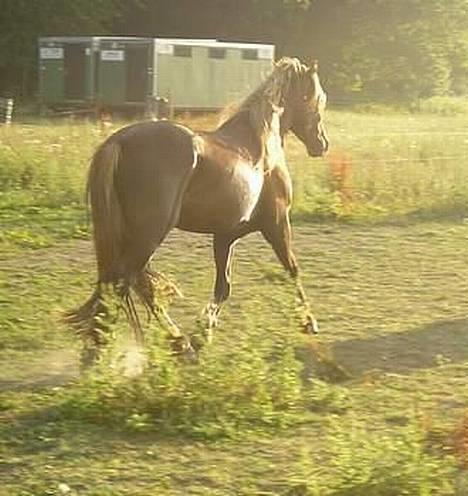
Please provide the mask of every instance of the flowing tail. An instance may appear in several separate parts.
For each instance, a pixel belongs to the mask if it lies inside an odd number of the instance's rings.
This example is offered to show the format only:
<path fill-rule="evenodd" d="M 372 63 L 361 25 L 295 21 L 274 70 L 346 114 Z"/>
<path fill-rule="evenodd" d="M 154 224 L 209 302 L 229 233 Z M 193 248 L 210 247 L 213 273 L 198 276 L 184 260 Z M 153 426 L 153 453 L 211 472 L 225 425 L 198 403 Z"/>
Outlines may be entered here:
<path fill-rule="evenodd" d="M 140 322 L 130 290 L 132 288 L 150 313 L 156 315 L 154 300 L 153 278 L 146 268 L 137 274 L 126 274 L 124 251 L 125 222 L 115 185 L 115 180 L 118 170 L 121 153 L 121 146 L 113 140 L 107 140 L 95 152 L 90 165 L 87 184 L 87 197 L 91 210 L 94 246 L 97 264 L 98 280 L 94 292 L 82 306 L 67 313 L 65 319 L 86 339 L 91 340 L 92 345 L 98 346 L 105 343 L 106 337 L 104 318 L 107 313 L 105 301 L 105 289 L 110 285 L 120 298 L 124 310 L 131 323 L 137 338 L 141 341 L 142 335 Z"/>
<path fill-rule="evenodd" d="M 181 335 L 180 331 L 166 316 L 165 310 L 155 300 L 155 284 L 161 280 L 149 270 L 148 265 L 151 256 L 170 230 L 176 225 L 181 207 L 184 193 L 197 162 L 202 141 L 185 128 L 162 121 L 137 125 L 111 136 L 97 149 L 91 161 L 87 184 L 87 195 L 90 206 L 98 276 L 94 292 L 82 306 L 68 313 L 66 319 L 86 341 L 97 346 L 105 344 L 109 335 L 109 322 L 106 318 L 106 295 L 116 295 L 131 324 L 137 339 L 142 341 L 142 329 L 134 302 L 135 295 L 150 315 L 156 317 L 178 339 Z M 141 151 L 136 158 L 135 152 L 137 148 Z M 165 186 L 169 178 L 171 187 Z"/>
<path fill-rule="evenodd" d="M 124 219 L 115 188 L 115 179 L 118 169 L 121 152 L 120 145 L 114 141 L 108 140 L 98 148 L 92 159 L 88 175 L 87 188 L 87 195 L 91 210 L 95 251 L 97 263 L 98 279 L 100 283 L 115 283 L 121 276 L 121 260 L 123 248 Z"/>

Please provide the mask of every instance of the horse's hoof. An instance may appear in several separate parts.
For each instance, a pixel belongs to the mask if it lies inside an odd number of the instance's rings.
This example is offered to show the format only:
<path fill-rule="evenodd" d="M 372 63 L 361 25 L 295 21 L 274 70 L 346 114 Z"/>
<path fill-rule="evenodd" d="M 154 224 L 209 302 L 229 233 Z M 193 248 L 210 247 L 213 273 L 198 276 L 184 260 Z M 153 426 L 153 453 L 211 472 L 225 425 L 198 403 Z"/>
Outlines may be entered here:
<path fill-rule="evenodd" d="M 185 336 L 179 336 L 171 338 L 171 346 L 173 353 L 182 357 L 188 358 L 190 360 L 196 360 L 197 356 L 197 352 L 189 338 Z"/>
<path fill-rule="evenodd" d="M 312 316 L 308 316 L 304 324 L 304 331 L 308 334 L 310 334 L 315 335 L 319 333 L 319 328 L 317 320 L 313 317 Z"/>
<path fill-rule="evenodd" d="M 185 349 L 183 351 L 181 355 L 186 362 L 194 363 L 198 361 L 198 350 L 189 342 Z"/>
<path fill-rule="evenodd" d="M 190 339 L 192 349 L 196 356 L 202 350 L 206 343 L 204 339 L 199 333 L 192 335 Z"/>
<path fill-rule="evenodd" d="M 191 346 L 190 342 L 187 337 L 180 335 L 182 336 L 172 336 L 170 339 L 170 343 L 172 351 L 176 354 L 181 354 L 190 346 Z"/>
<path fill-rule="evenodd" d="M 206 322 L 206 329 L 212 329 L 218 327 L 218 317 L 220 310 L 220 306 L 212 302 L 209 302 L 203 311 L 202 314 Z"/>
<path fill-rule="evenodd" d="M 80 371 L 85 372 L 97 363 L 100 355 L 100 350 L 95 346 L 87 346 L 82 349 L 80 356 Z"/>

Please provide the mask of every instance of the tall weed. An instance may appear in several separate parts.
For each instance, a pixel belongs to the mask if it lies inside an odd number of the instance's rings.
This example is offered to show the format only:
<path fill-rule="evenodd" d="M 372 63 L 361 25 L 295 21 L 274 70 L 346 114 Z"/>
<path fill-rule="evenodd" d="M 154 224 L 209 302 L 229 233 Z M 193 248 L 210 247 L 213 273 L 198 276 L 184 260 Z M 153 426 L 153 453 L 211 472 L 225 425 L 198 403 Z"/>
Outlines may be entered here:
<path fill-rule="evenodd" d="M 303 145 L 293 137 L 288 139 L 286 153 L 294 187 L 293 215 L 296 219 L 315 220 L 337 219 L 367 221 L 413 217 L 463 217 L 468 215 L 468 136 L 465 132 L 468 122 L 465 114 L 446 116 L 427 114 L 363 114 L 344 112 L 330 112 L 327 121 L 331 142 L 331 153 L 322 159 L 308 159 Z M 87 165 L 94 149 L 103 139 L 95 125 L 82 123 L 26 126 L 18 125 L 0 128 L 0 193 L 10 196 L 21 192 L 29 197 L 29 205 L 62 208 L 67 205 L 82 206 Z M 215 119 L 187 119 L 186 124 L 198 127 L 213 127 Z"/>
<path fill-rule="evenodd" d="M 181 434 L 198 437 L 228 436 L 259 428 L 277 427 L 294 422 L 294 415 L 303 405 L 303 389 L 296 360 L 291 346 L 287 346 L 280 352 L 276 351 L 274 360 L 247 338 L 240 338 L 235 353 L 228 347 L 215 343 L 201 352 L 196 363 L 184 362 L 172 355 L 168 347 L 162 344 L 151 346 L 144 351 L 144 372 L 134 377 L 125 376 L 115 360 L 115 355 L 111 360 L 114 366 L 109 366 L 109 359 L 104 359 L 101 366 L 85 377 L 74 389 L 67 391 L 62 406 L 65 415 L 105 423 L 111 422 L 130 429 L 158 431 L 166 435 Z"/>
<path fill-rule="evenodd" d="M 290 478 L 295 481 L 286 493 L 307 496 L 411 496 L 452 495 L 457 494 L 454 486 L 456 471 L 456 464 L 452 456 L 430 452 L 426 442 L 426 433 L 416 418 L 407 426 L 396 432 L 374 430 L 370 432 L 362 426 L 362 422 L 350 415 L 346 418 L 332 418 L 326 430 L 327 462 L 315 463 L 313 453 L 304 449 L 297 465 L 297 473 Z"/>

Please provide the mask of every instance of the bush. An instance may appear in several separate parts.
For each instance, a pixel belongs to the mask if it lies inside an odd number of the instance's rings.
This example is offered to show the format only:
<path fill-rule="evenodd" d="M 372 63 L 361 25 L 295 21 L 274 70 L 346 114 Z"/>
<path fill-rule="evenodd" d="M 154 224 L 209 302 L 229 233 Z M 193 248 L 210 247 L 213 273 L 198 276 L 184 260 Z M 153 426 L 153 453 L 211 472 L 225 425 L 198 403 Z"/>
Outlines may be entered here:
<path fill-rule="evenodd" d="M 251 335 L 241 334 L 238 338 L 235 352 L 220 339 L 201 351 L 196 363 L 186 362 L 173 355 L 164 339 L 158 339 L 146 348 L 144 355 L 145 368 L 143 373 L 133 377 L 126 377 L 123 373 L 115 352 L 109 351 L 95 370 L 86 376 L 72 389 L 65 392 L 61 408 L 65 415 L 100 423 L 118 423 L 120 427 L 141 430 L 150 429 L 166 434 L 182 434 L 190 436 L 212 437 L 237 435 L 242 431 L 285 426 L 295 422 L 311 399 L 305 393 L 306 386 L 301 382 L 299 362 L 295 359 L 293 342 L 287 342 L 258 346 L 258 340 Z"/>
<path fill-rule="evenodd" d="M 464 97 L 446 96 L 435 96 L 428 99 L 420 101 L 418 107 L 419 112 L 442 115 L 447 115 L 468 114 L 468 98 Z"/>
<path fill-rule="evenodd" d="M 416 420 L 398 432 L 370 432 L 362 427 L 356 427 L 359 423 L 356 418 L 335 418 L 331 422 L 326 432 L 327 464 L 314 464 L 310 453 L 304 452 L 298 467 L 298 472 L 295 476 L 296 483 L 284 494 L 307 496 L 405 496 L 455 495 L 454 485 L 456 470 L 456 465 L 452 456 L 440 456 L 427 450 L 425 433 Z"/>
<path fill-rule="evenodd" d="M 26 191 L 33 195 L 36 204 L 58 207 L 84 202 L 85 172 L 94 147 L 99 140 L 95 130 L 91 126 L 83 125 L 57 125 L 19 126 L 14 125 L 0 129 L 0 192 Z"/>
<path fill-rule="evenodd" d="M 322 159 L 307 159 L 303 145 L 296 138 L 288 139 L 286 153 L 294 187 L 293 216 L 301 220 L 326 220 L 369 221 L 413 216 L 428 217 L 466 216 L 468 212 L 468 170 L 465 160 L 468 148 L 464 132 L 468 110 L 468 100 L 444 97 L 435 97 L 422 103 L 421 109 L 433 114 L 460 113 L 461 116 L 452 116 L 449 121 L 440 115 L 362 114 L 346 112 L 330 112 L 327 123 L 331 140 L 331 152 Z M 86 170 L 93 151 L 102 138 L 94 126 L 84 123 L 71 125 L 9 126 L 0 129 L 0 191 L 2 204 L 9 198 L 30 198 L 24 205 L 60 209 L 69 206 L 83 209 Z M 13 233 L 10 238 L 18 239 L 18 233 Z M 210 127 L 210 123 L 203 123 L 201 127 Z M 195 120 L 186 124 L 196 126 Z"/>

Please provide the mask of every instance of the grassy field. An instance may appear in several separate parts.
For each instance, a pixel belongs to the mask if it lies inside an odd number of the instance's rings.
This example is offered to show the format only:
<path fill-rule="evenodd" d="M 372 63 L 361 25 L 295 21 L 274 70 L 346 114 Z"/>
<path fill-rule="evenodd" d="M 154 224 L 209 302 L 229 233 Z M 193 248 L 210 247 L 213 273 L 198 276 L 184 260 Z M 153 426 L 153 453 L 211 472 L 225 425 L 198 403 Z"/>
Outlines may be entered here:
<path fill-rule="evenodd" d="M 147 324 L 148 345 L 143 352 L 134 346 L 123 319 L 115 327 L 117 339 L 100 367 L 80 376 L 78 361 L 79 342 L 60 321 L 62 312 L 87 298 L 95 275 L 87 218 L 82 199 L 87 159 L 103 137 L 93 125 L 84 123 L 51 124 L 41 123 L 0 128 L 0 224 L 0 496 L 80 495 L 87 496 L 206 495 L 331 496 L 468 495 L 468 249 L 468 149 L 467 116 L 441 117 L 426 115 L 378 115 L 331 112 L 328 120 L 333 149 L 327 159 L 311 160 L 293 137 L 287 143 L 287 155 L 295 186 L 294 240 L 306 287 L 323 332 L 314 338 L 300 334 L 293 289 L 267 245 L 256 234 L 244 239 L 236 249 L 233 296 L 223 311 L 221 325 L 212 344 L 204 349 L 197 364 L 174 359 L 157 324 Z M 155 258 L 155 267 L 177 282 L 185 297 L 171 301 L 171 314 L 187 332 L 197 332 L 199 312 L 210 297 L 213 272 L 209 237 L 174 231 Z M 213 125 L 208 119 L 182 119 L 197 128 Z M 145 372 L 138 375 L 123 372 L 146 360 Z"/>

